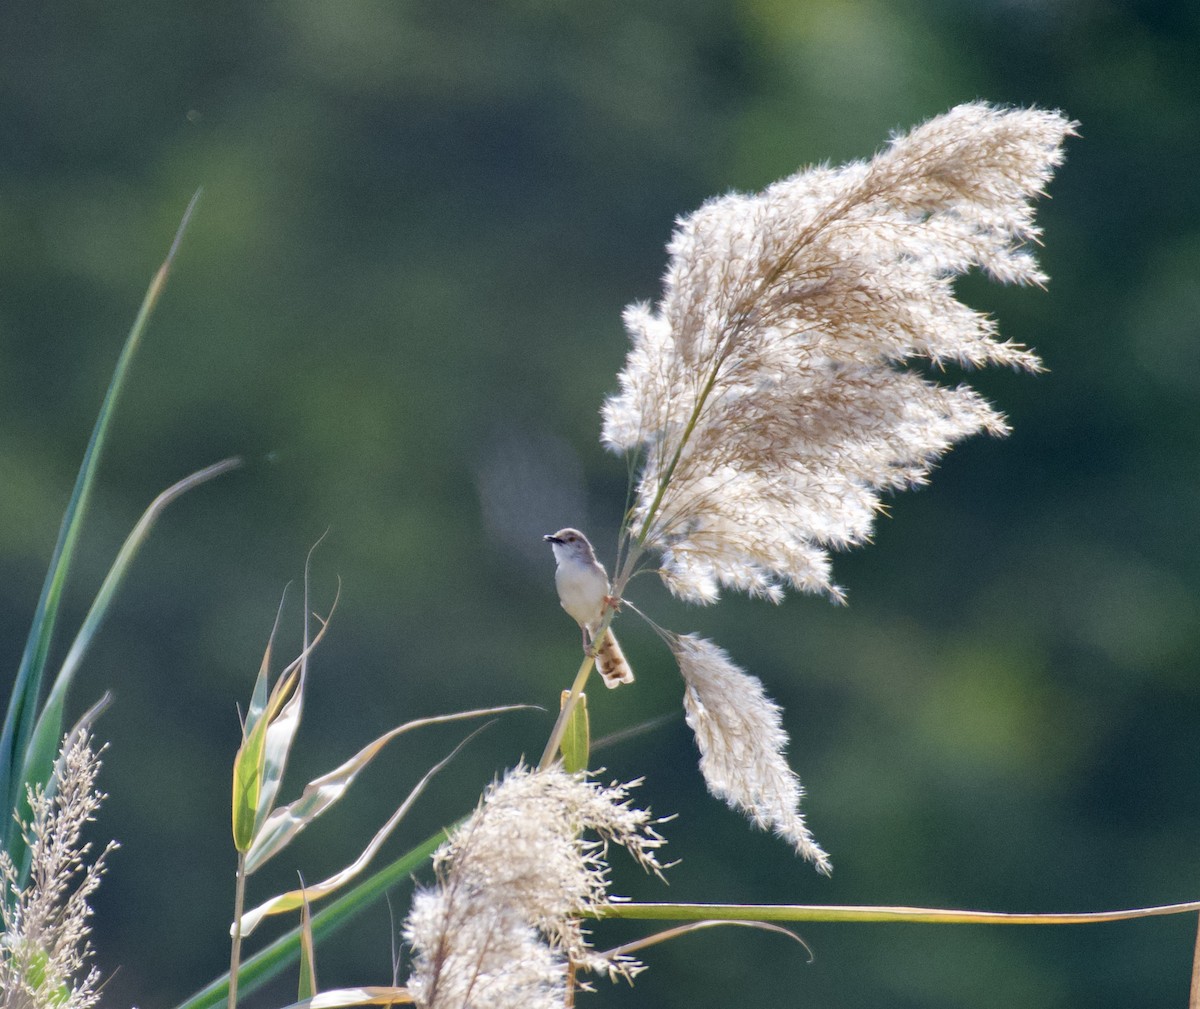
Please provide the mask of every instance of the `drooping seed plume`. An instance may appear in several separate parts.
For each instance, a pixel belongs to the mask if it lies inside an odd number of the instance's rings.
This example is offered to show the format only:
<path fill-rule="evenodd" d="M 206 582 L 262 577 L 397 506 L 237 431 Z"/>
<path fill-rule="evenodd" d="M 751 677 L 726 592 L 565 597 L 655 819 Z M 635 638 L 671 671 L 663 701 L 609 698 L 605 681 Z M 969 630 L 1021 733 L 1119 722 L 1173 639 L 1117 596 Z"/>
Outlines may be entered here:
<path fill-rule="evenodd" d="M 798 807 L 804 791 L 786 759 L 788 736 L 782 724 L 780 707 L 767 696 L 760 680 L 739 668 L 722 648 L 696 635 L 672 636 L 671 645 L 686 684 L 684 703 L 686 721 L 693 730 L 700 753 L 700 769 L 711 793 L 747 815 L 757 827 L 772 830 L 827 876 L 832 867 L 828 856 L 814 840 Z"/>
<path fill-rule="evenodd" d="M 672 592 L 693 602 L 713 602 L 722 586 L 779 601 L 785 585 L 842 599 L 832 575 L 828 551 L 867 540 L 884 492 L 924 483 L 934 461 L 957 441 L 976 432 L 1006 433 L 1004 417 L 967 385 L 942 385 L 924 376 L 923 366 L 1000 364 L 1034 372 L 1041 362 L 1029 349 L 999 340 L 994 321 L 956 300 L 952 280 L 976 267 L 1000 282 L 1041 285 L 1046 281 L 1028 248 L 1039 236 L 1031 204 L 1062 160 L 1062 143 L 1076 126 L 1059 112 L 971 104 L 962 105 L 895 139 L 870 161 L 808 169 L 752 195 L 732 194 L 711 201 L 677 224 L 659 305 L 632 305 L 624 315 L 632 344 L 617 392 L 604 405 L 603 441 L 617 453 L 641 453 L 642 465 L 628 534 L 639 547 L 662 553 L 661 575 Z"/>

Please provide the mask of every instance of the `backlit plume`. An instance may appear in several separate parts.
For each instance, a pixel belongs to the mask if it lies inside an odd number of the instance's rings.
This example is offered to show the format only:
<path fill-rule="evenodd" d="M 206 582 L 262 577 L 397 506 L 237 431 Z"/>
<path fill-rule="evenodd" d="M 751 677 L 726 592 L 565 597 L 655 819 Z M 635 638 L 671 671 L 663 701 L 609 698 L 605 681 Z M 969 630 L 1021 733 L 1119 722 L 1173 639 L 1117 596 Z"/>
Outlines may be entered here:
<path fill-rule="evenodd" d="M 69 736 L 58 756 L 51 790 L 39 787 L 28 792 L 32 818 L 21 826 L 29 851 L 29 878 L 22 887 L 18 868 L 6 852 L 0 852 L 0 1005 L 0 1009 L 90 1009 L 100 1003 L 100 972 L 91 964 L 90 899 L 101 881 L 107 856 L 117 847 L 114 841 L 96 853 L 83 836 L 105 796 L 94 787 L 101 763 L 85 732 Z"/>
<path fill-rule="evenodd" d="M 631 978 L 642 966 L 630 957 L 604 958 L 593 951 L 579 919 L 609 902 L 607 852 L 610 843 L 624 848 L 645 870 L 661 872 L 656 852 L 663 842 L 649 813 L 632 805 L 625 785 L 604 786 L 553 767 L 540 772 L 518 767 L 486 793 L 478 809 L 437 852 L 434 859 L 437 887 L 417 893 L 404 931 L 414 951 L 414 968 L 407 985 L 419 1009 L 561 1009 L 567 993 L 567 966 Z"/>
<path fill-rule="evenodd" d="M 813 839 L 798 808 L 803 792 L 799 779 L 787 763 L 785 752 L 788 742 L 779 706 L 767 696 L 760 680 L 740 669 L 718 645 L 694 635 L 672 637 L 671 645 L 686 685 L 684 700 L 686 720 L 693 731 L 701 754 L 700 768 L 711 793 L 747 815 L 757 827 L 772 830 L 825 875 L 831 872 L 829 857 Z"/>
<path fill-rule="evenodd" d="M 1039 235 L 1031 206 L 1062 159 L 1062 143 L 1076 125 L 1057 112 L 997 108 L 977 103 L 962 105 L 894 140 L 870 161 L 805 170 L 754 195 L 733 194 L 713 200 L 677 224 L 660 304 L 630 306 L 624 316 L 632 344 L 616 395 L 605 403 L 603 441 L 616 452 L 644 454 L 628 535 L 636 548 L 662 553 L 661 575 L 673 593 L 691 601 L 712 603 L 722 585 L 779 601 L 786 585 L 840 599 L 827 552 L 867 540 L 883 493 L 924 482 L 934 461 L 960 439 L 980 431 L 1004 434 L 1004 417 L 967 385 L 945 386 L 925 378 L 923 364 L 1000 365 L 1035 371 L 1041 362 L 1030 350 L 998 339 L 993 321 L 956 300 L 952 280 L 976 267 L 1000 282 L 1042 285 L 1046 279 L 1027 248 Z"/>

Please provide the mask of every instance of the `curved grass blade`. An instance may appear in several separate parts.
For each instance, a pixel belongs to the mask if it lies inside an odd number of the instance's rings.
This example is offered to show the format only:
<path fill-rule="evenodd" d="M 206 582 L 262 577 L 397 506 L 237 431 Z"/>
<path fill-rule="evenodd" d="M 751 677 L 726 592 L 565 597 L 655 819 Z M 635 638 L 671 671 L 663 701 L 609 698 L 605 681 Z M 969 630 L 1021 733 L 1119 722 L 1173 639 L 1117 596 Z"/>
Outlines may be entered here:
<path fill-rule="evenodd" d="M 276 896 L 248 912 L 242 917 L 240 934 L 244 937 L 249 935 L 265 917 L 290 911 L 309 901 L 319 899 L 340 889 L 363 871 L 383 843 L 407 813 L 435 775 L 441 771 L 465 746 L 493 722 L 472 733 L 455 747 L 447 756 L 427 771 L 400 806 L 377 832 L 362 853 L 348 866 L 324 881 Z M 231 928 L 232 935 L 236 927 L 236 923 Z"/>
<path fill-rule="evenodd" d="M 753 920 L 719 920 L 707 919 L 673 927 L 611 949 L 598 955 L 613 962 L 619 958 L 702 929 L 726 926 L 738 926 L 749 927 L 784 935 L 801 945 L 809 955 L 809 964 L 813 961 L 813 951 L 804 940 L 789 929 L 769 922 Z"/>
<path fill-rule="evenodd" d="M 253 873 L 287 845 L 303 829 L 343 796 L 360 772 L 392 739 L 411 730 L 427 726 L 492 715 L 531 707 L 527 705 L 510 705 L 418 719 L 401 725 L 380 736 L 338 767 L 308 784 L 298 799 L 272 812 L 263 827 L 256 835 L 246 860 L 247 875 Z"/>
<path fill-rule="evenodd" d="M 0 809 L 13 810 L 23 801 L 26 783 L 20 772 L 37 716 L 37 706 L 44 671 L 66 581 L 106 436 L 132 359 L 162 293 L 180 243 L 200 197 L 198 190 L 188 205 L 166 257 L 150 283 L 138 313 L 124 343 L 89 440 L 63 519 L 15 680 L 0 739 Z M 0 827 L 0 839 L 11 853 L 14 837 L 20 838 L 14 822 L 6 814 Z"/>
<path fill-rule="evenodd" d="M 67 692 L 87 650 L 98 630 L 138 551 L 148 537 L 156 521 L 169 504 L 188 491 L 240 465 L 241 459 L 229 458 L 192 474 L 160 493 L 145 511 L 124 542 L 106 576 L 55 679 L 32 734 L 21 769 L 20 779 L 26 783 L 41 783 L 49 788 L 50 770 L 62 736 Z"/>
<path fill-rule="evenodd" d="M 616 903 L 604 906 L 595 916 L 600 919 L 757 921 L 884 922 L 951 924 L 1038 925 L 1069 925 L 1102 923 L 1200 912 L 1200 901 L 1181 903 L 1123 910 L 1075 913 L 1017 913 L 901 906 L 827 905 L 802 905 Z"/>

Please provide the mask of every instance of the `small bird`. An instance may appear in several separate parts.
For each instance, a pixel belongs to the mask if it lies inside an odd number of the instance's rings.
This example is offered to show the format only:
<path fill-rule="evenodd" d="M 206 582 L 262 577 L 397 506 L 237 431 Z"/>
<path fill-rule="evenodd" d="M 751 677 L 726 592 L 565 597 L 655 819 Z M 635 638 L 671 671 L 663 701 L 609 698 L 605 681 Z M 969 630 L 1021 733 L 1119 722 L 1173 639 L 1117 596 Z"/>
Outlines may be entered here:
<path fill-rule="evenodd" d="M 591 645 L 594 632 L 600 625 L 606 604 L 610 606 L 616 605 L 609 595 L 610 583 L 604 567 L 597 561 L 593 548 L 583 533 L 573 528 L 565 528 L 544 538 L 552 547 L 557 564 L 555 580 L 562 608 L 581 626 L 585 650 Z M 594 648 L 597 669 L 609 689 L 634 681 L 633 673 L 611 629 L 607 629 L 602 639 Z"/>

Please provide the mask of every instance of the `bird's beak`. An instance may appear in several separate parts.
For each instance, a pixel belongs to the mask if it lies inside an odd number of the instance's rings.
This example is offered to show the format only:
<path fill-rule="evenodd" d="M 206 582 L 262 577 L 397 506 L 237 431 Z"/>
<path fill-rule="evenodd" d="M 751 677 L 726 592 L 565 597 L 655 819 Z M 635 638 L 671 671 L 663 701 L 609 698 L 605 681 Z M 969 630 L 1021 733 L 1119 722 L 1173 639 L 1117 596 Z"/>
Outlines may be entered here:
<path fill-rule="evenodd" d="M 547 534 L 542 538 L 548 542 L 557 544 L 561 544 L 562 540 L 556 536 L 552 534 Z"/>

